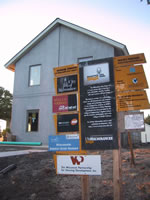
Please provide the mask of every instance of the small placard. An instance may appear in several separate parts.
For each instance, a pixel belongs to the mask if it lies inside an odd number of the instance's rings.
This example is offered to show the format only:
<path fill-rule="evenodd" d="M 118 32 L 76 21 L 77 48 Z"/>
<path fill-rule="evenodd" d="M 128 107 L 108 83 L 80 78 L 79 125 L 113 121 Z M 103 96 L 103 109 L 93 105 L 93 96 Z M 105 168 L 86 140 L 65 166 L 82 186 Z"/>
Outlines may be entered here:
<path fill-rule="evenodd" d="M 72 92 L 77 92 L 78 90 L 78 79 L 77 75 L 69 75 L 71 76 L 58 77 L 57 80 L 57 94 L 60 94 Z"/>
<path fill-rule="evenodd" d="M 79 149 L 79 134 L 68 134 L 64 135 L 59 135 L 53 136 L 49 136 L 49 151 L 78 151 Z"/>
<path fill-rule="evenodd" d="M 77 95 L 75 94 L 70 94 L 72 95 L 67 95 L 53 96 L 53 113 L 65 112 L 76 111 L 77 111 Z"/>
<path fill-rule="evenodd" d="M 79 130 L 79 122 L 78 115 L 77 113 L 75 114 L 69 114 L 57 115 L 57 133 L 73 132 L 78 132 Z"/>
<path fill-rule="evenodd" d="M 72 175 L 101 175 L 101 156 L 99 155 L 57 155 L 57 174 Z"/>
<path fill-rule="evenodd" d="M 137 112 L 139 113 L 134 113 L 125 115 L 125 130 L 141 130 L 141 131 L 145 130 L 144 119 L 144 113 L 142 112 Z"/>

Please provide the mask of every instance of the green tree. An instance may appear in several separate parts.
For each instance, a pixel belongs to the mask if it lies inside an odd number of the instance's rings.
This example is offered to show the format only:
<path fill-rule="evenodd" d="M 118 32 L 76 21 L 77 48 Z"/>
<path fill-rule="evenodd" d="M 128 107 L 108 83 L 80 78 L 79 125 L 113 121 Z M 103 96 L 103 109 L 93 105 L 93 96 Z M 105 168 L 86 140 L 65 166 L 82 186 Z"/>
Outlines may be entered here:
<path fill-rule="evenodd" d="M 147 4 L 150 4 L 150 0 L 147 0 Z M 143 0 L 140 1 L 142 2 Z"/>
<path fill-rule="evenodd" d="M 145 123 L 150 125 L 150 115 L 148 115 L 144 120 Z"/>
<path fill-rule="evenodd" d="M 0 87 L 0 119 L 6 120 L 7 122 L 7 127 L 11 126 L 10 125 L 11 115 L 12 105 L 12 101 L 13 97 L 11 93 L 7 90 L 6 90 L 2 87 Z"/>

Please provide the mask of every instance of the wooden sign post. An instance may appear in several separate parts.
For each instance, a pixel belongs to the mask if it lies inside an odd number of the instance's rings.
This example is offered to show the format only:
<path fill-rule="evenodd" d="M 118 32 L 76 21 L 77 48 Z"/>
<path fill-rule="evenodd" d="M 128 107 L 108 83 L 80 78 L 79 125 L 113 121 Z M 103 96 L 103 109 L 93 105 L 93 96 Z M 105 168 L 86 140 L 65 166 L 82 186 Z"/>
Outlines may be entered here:
<path fill-rule="evenodd" d="M 122 172 L 121 155 L 121 134 L 120 136 L 121 128 L 120 119 L 121 117 L 119 112 L 118 115 L 118 149 L 113 150 L 113 178 L 114 194 L 114 200 L 122 200 Z"/>
<path fill-rule="evenodd" d="M 82 200 L 90 200 L 90 196 L 89 183 L 89 176 L 87 175 L 88 176 L 83 175 L 85 176 L 81 176 L 82 188 Z"/>
<path fill-rule="evenodd" d="M 135 166 L 134 152 L 133 149 L 132 141 L 130 132 L 128 132 L 128 141 L 130 149 L 131 155 L 131 165 Z"/>
<path fill-rule="evenodd" d="M 113 170 L 114 192 L 114 200 L 122 200 L 122 180 L 121 167 L 122 169 L 121 162 L 121 139 L 120 135 L 122 131 L 122 126 L 120 122 L 121 121 L 121 115 L 122 115 L 124 111 L 145 109 L 149 108 L 149 104 L 148 99 L 146 93 L 143 89 L 148 87 L 146 79 L 143 68 L 142 66 L 135 66 L 133 65 L 138 64 L 145 63 L 146 61 L 144 54 L 136 54 L 134 55 L 124 56 L 114 57 L 114 67 L 115 77 L 116 99 L 116 104 L 118 115 L 118 146 L 119 146 L 118 150 L 113 150 Z M 130 147 L 132 159 L 132 163 L 135 164 L 134 161 L 134 157 L 130 133 L 128 131 L 128 139 Z"/>

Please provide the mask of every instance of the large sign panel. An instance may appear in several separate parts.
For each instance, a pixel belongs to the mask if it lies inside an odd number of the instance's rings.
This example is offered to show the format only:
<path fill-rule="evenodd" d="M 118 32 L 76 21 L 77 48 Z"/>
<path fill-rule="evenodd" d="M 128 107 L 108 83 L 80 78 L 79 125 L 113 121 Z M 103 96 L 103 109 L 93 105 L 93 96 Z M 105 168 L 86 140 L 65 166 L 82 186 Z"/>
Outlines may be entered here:
<path fill-rule="evenodd" d="M 123 111 L 135 110 L 150 109 L 150 104 L 149 104 L 147 96 L 146 91 L 142 90 L 143 91 L 133 91 L 118 93 L 117 96 L 117 110 L 118 112 Z"/>
<path fill-rule="evenodd" d="M 73 95 L 65 95 L 57 96 L 53 96 L 53 113 L 66 112 L 73 111 L 77 111 L 77 95 L 75 94 L 71 94 Z"/>
<path fill-rule="evenodd" d="M 125 66 L 133 64 L 137 64 L 146 63 L 146 59 L 145 58 L 144 53 L 140 53 L 142 54 L 137 54 L 126 56 L 124 56 L 114 57 L 114 65 L 117 66 Z"/>
<path fill-rule="evenodd" d="M 59 135 L 53 136 L 49 136 L 49 151 L 78 151 L 79 149 L 79 134 L 68 134 L 64 135 Z"/>
<path fill-rule="evenodd" d="M 108 59 L 97 60 L 88 62 L 88 64 L 83 62 L 79 64 L 80 80 L 80 97 L 81 119 L 81 129 L 82 149 L 87 150 L 110 149 L 114 149 L 118 148 L 117 135 L 117 127 L 116 112 L 115 89 L 114 85 L 113 66 L 113 58 L 106 58 Z"/>
<path fill-rule="evenodd" d="M 119 67 L 114 67 L 115 73 L 115 87 L 118 92 L 120 91 L 137 90 L 148 88 L 148 86 L 144 71 L 143 66 L 141 65 L 136 66 L 130 65 L 131 66 Z"/>
<path fill-rule="evenodd" d="M 67 114 L 63 115 L 57 115 L 57 133 L 72 132 L 77 132 L 79 131 L 79 127 L 78 114 Z"/>
<path fill-rule="evenodd" d="M 77 92 L 78 90 L 78 82 L 77 75 L 68 75 L 70 76 L 58 77 L 57 80 L 57 94 L 59 94 L 71 92 Z"/>
<path fill-rule="evenodd" d="M 101 159 L 100 155 L 57 155 L 57 174 L 72 175 L 101 175 Z"/>

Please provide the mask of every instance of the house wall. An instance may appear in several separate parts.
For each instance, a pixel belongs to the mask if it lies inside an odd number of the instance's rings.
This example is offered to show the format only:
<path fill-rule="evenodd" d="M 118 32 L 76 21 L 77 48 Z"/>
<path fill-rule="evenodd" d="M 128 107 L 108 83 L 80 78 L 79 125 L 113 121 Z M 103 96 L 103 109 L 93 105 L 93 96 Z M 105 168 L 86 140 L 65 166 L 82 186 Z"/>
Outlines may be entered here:
<path fill-rule="evenodd" d="M 11 127 L 13 134 L 17 136 L 17 141 L 30 141 L 41 142 L 44 144 L 48 144 L 48 137 L 50 134 L 54 136 L 55 132 L 52 110 L 52 96 L 55 95 L 53 77 L 53 68 L 55 67 L 77 63 L 79 58 L 84 57 L 93 56 L 93 59 L 97 59 L 114 56 L 114 48 L 100 41 L 78 32 L 63 26 L 58 26 L 33 48 L 23 57 L 16 63 L 15 77 L 14 86 L 14 96 L 12 114 L 12 127 Z M 27 110 L 32 110 L 34 109 L 39 109 L 39 128 L 38 132 L 32 132 L 30 133 L 26 132 L 27 114 Z M 41 64 L 41 81 L 40 86 L 35 86 L 29 87 L 29 66 L 38 64 Z"/>
<path fill-rule="evenodd" d="M 150 125 L 146 124 L 145 125 L 145 131 L 143 132 L 141 132 L 141 142 L 144 143 L 150 143 Z"/>

